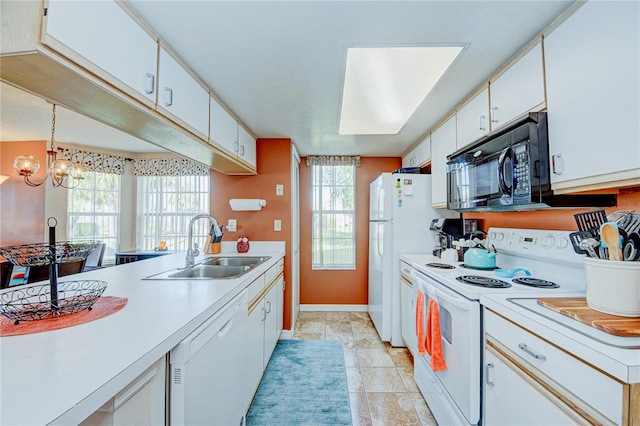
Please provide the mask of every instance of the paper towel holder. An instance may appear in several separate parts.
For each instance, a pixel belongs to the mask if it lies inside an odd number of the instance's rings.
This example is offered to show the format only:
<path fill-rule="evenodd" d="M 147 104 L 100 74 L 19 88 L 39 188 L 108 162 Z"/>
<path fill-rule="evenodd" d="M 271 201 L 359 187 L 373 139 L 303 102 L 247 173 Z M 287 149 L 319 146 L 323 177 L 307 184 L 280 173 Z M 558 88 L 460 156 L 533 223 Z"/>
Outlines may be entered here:
<path fill-rule="evenodd" d="M 258 211 L 262 209 L 262 207 L 266 207 L 266 200 L 262 199 L 229 199 L 229 205 L 233 211 Z"/>

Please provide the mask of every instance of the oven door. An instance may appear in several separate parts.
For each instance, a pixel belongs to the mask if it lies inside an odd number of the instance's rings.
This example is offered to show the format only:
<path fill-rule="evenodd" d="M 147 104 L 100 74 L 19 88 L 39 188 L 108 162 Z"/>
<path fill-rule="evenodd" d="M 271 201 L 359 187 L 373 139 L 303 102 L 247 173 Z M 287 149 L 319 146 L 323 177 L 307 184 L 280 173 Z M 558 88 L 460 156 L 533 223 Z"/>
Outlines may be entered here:
<path fill-rule="evenodd" d="M 431 377 L 434 382 L 436 392 L 431 392 L 430 385 L 418 383 L 429 405 L 443 407 L 441 394 L 447 393 L 446 399 L 453 402 L 458 415 L 462 414 L 469 424 L 477 424 L 480 419 L 480 384 L 481 376 L 480 343 L 481 325 L 479 301 L 467 299 L 426 275 L 418 272 L 411 272 L 415 293 L 419 287 L 425 294 L 425 303 L 424 312 L 426 318 L 429 296 L 438 301 L 444 358 L 447 365 L 446 370 L 434 373 L 429 365 L 430 357 L 426 352 L 424 356 L 417 355 L 415 360 L 416 382 L 421 377 Z M 447 418 L 449 407 L 441 410 L 440 419 L 435 411 L 436 420 L 441 424 L 458 424 L 460 419 Z M 430 402 L 430 398 L 440 399 Z M 428 370 L 425 375 L 423 369 Z"/>

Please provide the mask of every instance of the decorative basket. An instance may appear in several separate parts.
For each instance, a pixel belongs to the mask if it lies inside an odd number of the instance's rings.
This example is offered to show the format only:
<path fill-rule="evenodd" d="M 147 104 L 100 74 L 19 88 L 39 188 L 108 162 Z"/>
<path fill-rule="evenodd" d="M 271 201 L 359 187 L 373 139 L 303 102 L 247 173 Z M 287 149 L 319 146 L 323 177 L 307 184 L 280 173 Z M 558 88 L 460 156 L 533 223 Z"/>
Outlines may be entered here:
<path fill-rule="evenodd" d="M 42 243 L 0 247 L 0 254 L 16 266 L 35 266 L 48 265 L 52 263 L 58 264 L 62 263 L 82 261 L 102 242 L 98 241 L 89 241 L 87 242 L 58 242 L 53 245 Z"/>
<path fill-rule="evenodd" d="M 89 309 L 102 294 L 108 285 L 105 281 L 89 280 L 78 280 L 57 282 L 57 303 L 52 303 L 49 283 L 23 286 L 7 289 L 0 293 L 0 313 L 13 321 L 16 325 L 21 321 L 28 321 L 55 318 Z"/>

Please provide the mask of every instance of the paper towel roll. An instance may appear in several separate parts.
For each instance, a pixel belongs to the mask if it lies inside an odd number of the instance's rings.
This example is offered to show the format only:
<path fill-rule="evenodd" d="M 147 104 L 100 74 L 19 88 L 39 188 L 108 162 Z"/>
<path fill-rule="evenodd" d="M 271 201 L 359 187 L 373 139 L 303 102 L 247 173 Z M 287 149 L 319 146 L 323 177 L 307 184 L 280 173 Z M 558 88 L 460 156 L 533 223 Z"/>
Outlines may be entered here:
<path fill-rule="evenodd" d="M 262 209 L 262 207 L 266 206 L 266 200 L 262 199 L 230 199 L 229 202 L 230 206 L 233 211 L 258 211 Z"/>

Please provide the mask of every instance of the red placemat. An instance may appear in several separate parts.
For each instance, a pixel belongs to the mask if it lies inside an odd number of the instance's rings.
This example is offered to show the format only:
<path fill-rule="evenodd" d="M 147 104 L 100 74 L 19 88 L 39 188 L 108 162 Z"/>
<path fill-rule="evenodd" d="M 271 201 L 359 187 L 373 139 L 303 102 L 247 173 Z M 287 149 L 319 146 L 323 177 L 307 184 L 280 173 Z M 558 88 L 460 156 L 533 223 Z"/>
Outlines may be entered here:
<path fill-rule="evenodd" d="M 85 323 L 105 317 L 118 311 L 124 307 L 129 299 L 126 298 L 107 296 L 101 296 L 93 305 L 91 310 L 87 310 L 62 317 L 42 320 L 26 321 L 21 322 L 17 325 L 9 318 L 0 315 L 0 337 L 29 334 L 61 329 Z"/>

